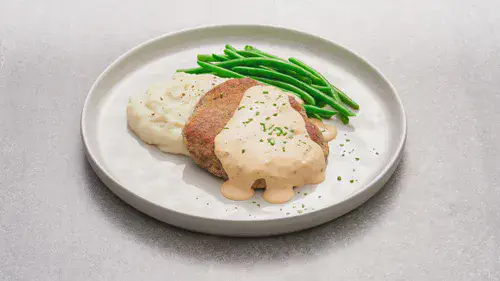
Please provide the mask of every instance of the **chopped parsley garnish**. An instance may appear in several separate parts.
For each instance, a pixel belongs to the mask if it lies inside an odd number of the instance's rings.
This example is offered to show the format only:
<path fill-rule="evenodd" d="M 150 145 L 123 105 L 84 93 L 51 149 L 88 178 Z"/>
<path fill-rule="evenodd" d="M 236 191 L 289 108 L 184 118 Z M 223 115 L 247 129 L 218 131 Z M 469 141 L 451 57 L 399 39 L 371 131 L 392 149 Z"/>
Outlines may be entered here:
<path fill-rule="evenodd" d="M 338 176 L 337 179 L 339 181 L 343 180 L 342 179 L 341 176 Z"/>
<path fill-rule="evenodd" d="M 345 144 L 340 144 L 341 147 L 345 146 L 343 145 Z"/>
<path fill-rule="evenodd" d="M 220 94 L 221 99 L 224 95 L 224 93 L 220 93 Z"/>
<path fill-rule="evenodd" d="M 256 116 L 260 115 L 260 112 L 258 110 L 255 114 Z"/>
<path fill-rule="evenodd" d="M 273 116 L 277 116 L 279 114 L 275 113 L 274 112 Z"/>
<path fill-rule="evenodd" d="M 264 123 L 260 123 L 260 124 L 262 127 L 264 132 L 268 131 L 266 129 L 266 125 Z"/>
<path fill-rule="evenodd" d="M 353 181 L 351 178 L 350 183 L 354 183 L 354 179 Z"/>
<path fill-rule="evenodd" d="M 269 144 L 271 144 L 273 147 L 275 144 L 275 140 L 271 138 L 268 138 L 267 140 Z"/>
<path fill-rule="evenodd" d="M 276 127 L 274 130 L 278 132 L 277 135 L 278 136 L 280 136 L 284 134 L 283 130 L 279 127 Z"/>
<path fill-rule="evenodd" d="M 243 148 L 241 152 L 242 154 L 245 153 L 246 150 L 244 149 Z"/>
<path fill-rule="evenodd" d="M 303 208 L 305 208 L 305 205 L 303 204 L 300 206 Z"/>
<path fill-rule="evenodd" d="M 271 117 L 266 117 L 265 120 L 269 120 L 270 118 Z"/>
<path fill-rule="evenodd" d="M 253 121 L 253 118 L 250 118 L 246 121 L 241 122 L 246 125 L 252 121 Z"/>
<path fill-rule="evenodd" d="M 253 107 L 250 107 L 250 110 L 253 110 Z"/>
<path fill-rule="evenodd" d="M 292 128 L 290 131 L 290 132 L 294 133 L 295 132 Z"/>
<path fill-rule="evenodd" d="M 268 94 L 268 91 L 263 91 L 263 94 Z"/>
<path fill-rule="evenodd" d="M 263 142 L 263 139 L 260 139 L 260 142 Z"/>
<path fill-rule="evenodd" d="M 346 139 L 346 142 L 350 142 L 350 139 Z"/>
<path fill-rule="evenodd" d="M 355 158 L 356 161 L 359 161 L 361 159 L 359 158 Z"/>
<path fill-rule="evenodd" d="M 273 103 L 273 106 L 277 106 L 277 104 L 275 103 Z"/>
<path fill-rule="evenodd" d="M 240 110 L 244 108 L 245 108 L 245 106 L 241 106 L 237 108 L 239 109 L 237 110 Z"/>
<path fill-rule="evenodd" d="M 230 128 L 226 127 L 222 128 L 225 129 L 226 129 L 226 130 Z"/>
<path fill-rule="evenodd" d="M 286 148 L 284 147 L 282 147 L 282 151 L 285 152 L 286 150 Z"/>

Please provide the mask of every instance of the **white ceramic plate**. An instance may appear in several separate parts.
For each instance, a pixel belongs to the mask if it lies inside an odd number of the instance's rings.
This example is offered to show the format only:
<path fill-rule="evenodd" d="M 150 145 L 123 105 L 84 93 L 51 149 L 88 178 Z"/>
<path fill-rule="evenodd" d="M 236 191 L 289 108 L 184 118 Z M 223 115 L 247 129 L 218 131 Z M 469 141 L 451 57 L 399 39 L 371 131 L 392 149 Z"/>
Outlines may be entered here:
<path fill-rule="evenodd" d="M 238 236 L 262 236 L 289 232 L 316 226 L 340 216 L 356 208 L 376 193 L 386 182 L 397 166 L 406 137 L 406 120 L 403 106 L 395 90 L 384 76 L 366 61 L 347 49 L 324 39 L 301 32 L 282 28 L 263 26 L 231 26 L 201 27 L 163 36 L 142 44 L 121 56 L 106 69 L 91 88 L 83 109 L 81 129 L 88 160 L 103 182 L 122 199 L 137 209 L 164 222 L 191 230 L 215 234 Z M 339 129 L 339 135 L 330 145 L 326 181 L 316 186 L 306 186 L 297 190 L 295 198 L 291 202 L 280 205 L 272 205 L 262 200 L 259 191 L 250 201 L 229 201 L 220 194 L 221 180 L 214 177 L 197 166 L 187 157 L 162 153 L 154 147 L 144 144 L 128 130 L 125 109 L 130 96 L 144 92 L 150 84 L 169 80 L 177 68 L 196 67 L 196 53 L 220 53 L 227 42 L 241 49 L 246 43 L 284 57 L 297 57 L 314 67 L 346 92 L 362 106 L 358 116 L 352 119 L 350 127 L 335 122 Z"/>

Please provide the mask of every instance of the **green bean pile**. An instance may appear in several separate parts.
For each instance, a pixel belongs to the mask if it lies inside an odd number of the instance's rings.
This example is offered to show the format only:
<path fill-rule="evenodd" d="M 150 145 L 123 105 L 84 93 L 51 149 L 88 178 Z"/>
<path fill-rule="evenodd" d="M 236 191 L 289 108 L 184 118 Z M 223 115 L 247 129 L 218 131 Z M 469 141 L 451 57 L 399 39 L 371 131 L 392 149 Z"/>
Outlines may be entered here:
<path fill-rule="evenodd" d="M 230 45 L 225 45 L 224 54 L 197 54 L 199 68 L 181 69 L 176 71 L 194 74 L 210 73 L 220 77 L 229 78 L 240 78 L 249 77 L 262 83 L 274 86 L 298 96 L 305 102 L 303 106 L 308 116 L 312 118 L 331 118 L 336 115 L 344 124 L 349 124 L 349 117 L 357 116 L 352 110 L 359 110 L 359 105 L 342 91 L 331 83 L 320 73 L 303 62 L 293 57 L 286 60 L 264 52 L 254 47 L 248 45 L 242 50 L 238 50 Z M 332 109 L 323 108 L 328 104 Z"/>

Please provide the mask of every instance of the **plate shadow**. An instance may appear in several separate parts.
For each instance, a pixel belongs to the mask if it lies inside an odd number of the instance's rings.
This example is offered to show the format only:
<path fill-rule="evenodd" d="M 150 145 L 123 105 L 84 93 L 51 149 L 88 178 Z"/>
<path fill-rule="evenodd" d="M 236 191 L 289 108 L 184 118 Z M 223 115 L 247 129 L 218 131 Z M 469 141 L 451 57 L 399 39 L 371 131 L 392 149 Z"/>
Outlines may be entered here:
<path fill-rule="evenodd" d="M 405 171 L 406 153 L 403 152 L 402 159 L 394 174 L 380 191 L 360 207 L 334 220 L 313 228 L 289 234 L 259 238 L 238 238 L 217 236 L 197 233 L 181 229 L 167 224 L 150 217 L 138 211 L 117 197 L 100 181 L 83 154 L 82 158 L 84 179 L 91 199 L 102 213 L 112 226 L 122 229 L 135 240 L 156 251 L 161 255 L 171 256 L 171 252 L 190 259 L 220 261 L 227 264 L 243 264 L 247 265 L 265 260 L 285 260 L 297 255 L 309 255 L 313 256 L 325 251 L 333 251 L 363 237 L 369 235 L 371 227 L 377 224 L 382 216 L 395 207 L 397 196 L 402 188 L 400 174 Z M 207 177 L 213 177 L 207 173 Z"/>

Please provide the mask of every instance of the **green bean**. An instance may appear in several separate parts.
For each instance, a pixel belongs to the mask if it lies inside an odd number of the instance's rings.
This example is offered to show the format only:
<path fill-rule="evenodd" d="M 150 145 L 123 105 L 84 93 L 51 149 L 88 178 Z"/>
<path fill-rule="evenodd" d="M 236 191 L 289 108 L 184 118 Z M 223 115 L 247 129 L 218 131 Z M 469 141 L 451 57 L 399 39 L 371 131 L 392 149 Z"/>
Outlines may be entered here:
<path fill-rule="evenodd" d="M 232 59 L 241 59 L 245 57 L 241 55 L 234 51 L 229 49 L 225 49 L 224 52 L 226 55 Z"/>
<path fill-rule="evenodd" d="M 289 60 L 315 75 L 315 76 L 321 80 L 323 80 L 323 84 L 329 88 L 334 88 L 330 90 L 326 89 L 326 90 L 331 91 L 332 98 L 333 97 L 337 96 L 337 101 L 339 97 L 339 99 L 346 104 L 354 109 L 359 109 L 359 104 L 358 104 L 342 91 L 334 85 L 329 83 L 321 74 L 311 67 L 300 61 L 294 58 L 290 58 Z M 254 56 L 258 54 L 263 57 L 267 57 L 276 59 L 280 60 L 284 60 L 284 59 L 262 51 L 252 46 L 248 45 L 244 47 L 248 56 L 252 55 Z M 295 76 L 290 73 L 285 73 L 296 78 L 301 79 Z M 313 78 L 314 82 L 318 81 Z M 243 50 L 239 52 L 244 52 Z M 325 92 L 324 90 L 321 91 Z"/>
<path fill-rule="evenodd" d="M 319 115 L 316 113 L 308 113 L 308 117 L 310 118 L 314 118 L 320 120 L 324 119 Z"/>
<path fill-rule="evenodd" d="M 295 58 L 289 58 L 288 60 L 293 63 L 303 68 L 308 71 L 312 74 L 316 75 L 322 81 L 323 85 L 329 85 L 324 87 L 326 91 L 323 92 L 325 92 L 331 96 L 336 102 L 340 103 L 342 102 L 341 98 L 339 94 L 335 88 L 333 88 L 333 85 L 329 83 L 324 76 L 313 68 L 309 66 L 301 61 Z M 348 124 L 349 122 L 349 117 L 346 116 L 342 114 L 339 114 L 339 119 L 343 122 L 341 123 Z M 330 118 L 334 115 L 332 115 L 330 117 L 323 115 L 319 114 L 324 117 Z"/>
<path fill-rule="evenodd" d="M 334 99 L 339 102 L 342 102 L 338 93 L 334 88 L 330 88 L 330 92 L 331 92 Z"/>
<path fill-rule="evenodd" d="M 252 51 L 238 50 L 239 51 L 235 51 L 239 54 L 245 57 L 266 57 L 258 53 Z"/>
<path fill-rule="evenodd" d="M 279 71 L 292 71 L 298 74 L 303 75 L 309 78 L 314 82 L 317 83 L 319 79 L 313 75 L 296 65 L 289 62 L 268 58 L 257 57 L 247 58 L 235 59 L 221 62 L 216 65 L 225 68 L 231 68 L 237 66 L 262 66 L 262 65 L 276 69 Z M 200 69 L 188 69 L 190 72 L 187 73 L 204 73 L 201 67 Z M 184 70 L 180 70 L 177 72 L 187 72 Z"/>
<path fill-rule="evenodd" d="M 235 52 L 238 50 L 229 44 L 226 44 L 225 47 L 225 49 L 228 49 Z"/>
<path fill-rule="evenodd" d="M 318 101 L 323 101 L 337 110 L 340 114 L 348 116 L 356 116 L 353 112 L 342 104 L 336 101 L 331 97 L 316 89 L 305 83 L 290 76 L 281 73 L 255 68 L 238 66 L 231 69 L 234 71 L 241 74 L 245 75 L 263 77 L 281 81 L 287 83 L 291 84 L 307 92 L 312 96 Z"/>
<path fill-rule="evenodd" d="M 219 67 L 219 66 L 212 64 L 200 61 L 197 61 L 198 65 L 199 65 L 203 68 L 208 70 L 209 72 L 213 72 L 218 76 L 232 78 L 244 78 L 244 76 L 227 69 Z"/>
<path fill-rule="evenodd" d="M 317 71 L 304 63 L 301 61 L 297 59 L 292 57 L 293 58 L 289 58 L 289 61 L 301 67 L 310 73 L 316 76 L 320 79 L 323 84 L 323 85 L 328 86 L 329 84 L 329 83 L 326 78 Z M 333 92 L 332 93 L 333 95 Z"/>
<path fill-rule="evenodd" d="M 348 124 L 349 122 L 349 117 L 342 115 L 340 115 L 340 119 L 344 124 Z"/>
<path fill-rule="evenodd" d="M 359 110 L 360 107 L 358 103 L 357 103 L 346 94 L 334 85 L 332 84 L 330 84 L 335 90 L 338 94 L 340 98 L 344 103 L 348 105 L 354 109 Z"/>
<path fill-rule="evenodd" d="M 222 61 L 226 61 L 231 59 L 227 56 L 226 55 L 212 54 L 212 57 L 217 61 L 221 62 Z"/>
<path fill-rule="evenodd" d="M 312 86 L 317 89 L 325 93 L 328 93 L 329 89 L 329 87 L 328 86 L 324 86 L 313 84 Z"/>
<path fill-rule="evenodd" d="M 237 50 L 239 51 L 235 52 L 243 57 L 264 57 L 259 54 L 249 51 L 241 51 Z M 269 67 L 263 66 L 258 66 L 261 68 L 273 71 L 275 70 Z"/>
<path fill-rule="evenodd" d="M 358 109 L 360 108 L 358 103 L 357 103 L 348 96 L 342 91 L 335 86 L 333 85 L 331 85 L 338 94 L 341 100 L 346 104 L 352 108 L 357 110 Z M 329 86 L 328 88 L 327 86 L 311 85 L 315 88 L 323 92 L 328 91 Z"/>
<path fill-rule="evenodd" d="M 308 114 L 314 113 L 319 115 L 323 117 L 330 118 L 336 114 L 337 114 L 337 111 L 325 109 L 310 105 L 303 105 L 303 106 Z"/>
<path fill-rule="evenodd" d="M 342 101 L 340 97 L 338 92 L 337 92 L 323 75 L 311 67 L 301 61 L 297 59 L 292 57 L 293 58 L 289 58 L 289 61 L 301 67 L 320 78 L 320 79 L 327 89 L 328 90 L 328 94 L 332 96 L 336 102 L 341 103 Z M 349 123 L 349 119 L 346 115 L 340 114 L 340 120 L 345 124 Z"/>
<path fill-rule="evenodd" d="M 285 60 L 281 58 L 270 54 L 262 51 L 252 46 L 248 45 L 246 45 L 244 49 L 247 51 L 253 51 L 253 52 L 261 54 L 263 56 L 276 59 L 285 61 Z"/>
<path fill-rule="evenodd" d="M 283 73 L 289 75 L 298 79 L 306 83 L 311 84 L 312 84 L 312 80 L 308 77 L 305 77 L 296 73 L 297 72 L 286 70 L 282 70 Z M 259 53 L 251 51 L 237 51 L 237 53 L 245 57 L 265 57 L 265 56 Z M 273 69 L 264 67 L 260 67 L 262 68 L 270 70 L 275 70 Z"/>
<path fill-rule="evenodd" d="M 319 79 L 305 70 L 298 66 L 289 62 L 279 60 L 270 58 L 255 57 L 248 58 L 236 59 L 219 63 L 218 66 L 226 68 L 231 68 L 237 66 L 260 66 L 262 65 L 276 69 L 279 71 L 292 71 L 296 73 L 310 78 L 313 82 L 318 83 Z"/>
<path fill-rule="evenodd" d="M 215 59 L 214 59 L 212 55 L 206 54 L 198 54 L 197 57 L 198 60 L 206 62 L 214 62 L 217 60 Z"/>
<path fill-rule="evenodd" d="M 335 89 L 331 87 L 331 85 L 325 77 L 317 71 L 311 67 L 301 61 L 297 59 L 292 57 L 293 58 L 289 58 L 289 61 L 301 67 L 320 78 L 320 79 L 324 85 L 326 85 L 328 91 L 327 95 L 328 93 L 336 102 L 341 103 L 342 103 L 341 99 L 340 99 L 339 95 Z M 342 114 L 340 114 L 339 119 L 345 124 L 349 123 L 349 118 L 346 116 Z"/>
<path fill-rule="evenodd" d="M 263 57 L 273 58 L 276 59 L 284 61 L 286 61 L 285 59 L 278 57 L 268 53 L 262 51 L 252 46 L 248 45 L 246 45 L 245 48 L 246 51 L 252 54 L 258 54 Z M 314 73 L 310 73 L 313 74 L 315 77 L 311 80 L 314 80 L 314 82 L 321 82 L 320 77 L 319 75 L 315 75 Z M 287 74 L 294 77 L 299 79 L 309 84 L 312 84 L 305 81 L 299 77 L 294 76 L 289 73 L 285 73 Z"/>
<path fill-rule="evenodd" d="M 239 51 L 235 52 L 239 55 L 240 55 L 240 57 L 236 57 L 233 52 L 231 60 L 232 59 L 236 58 L 236 59 L 240 58 L 249 57 L 262 57 L 262 56 L 256 53 L 251 52 L 247 51 Z M 258 66 L 261 68 L 266 69 L 272 71 L 274 71 L 274 69 L 264 66 Z"/>
<path fill-rule="evenodd" d="M 327 85 L 328 90 L 327 94 L 331 96 L 337 102 L 341 104 L 343 103 L 340 99 L 339 95 L 336 90 L 332 88 L 330 82 L 320 73 L 311 67 L 295 58 L 289 58 L 288 60 L 293 63 L 303 68 L 308 71 L 317 76 L 322 80 L 324 85 Z M 348 124 L 349 122 L 349 117 L 346 116 L 342 114 L 338 114 L 340 119 L 344 124 Z"/>
<path fill-rule="evenodd" d="M 176 70 L 176 72 L 182 72 L 192 74 L 204 74 L 212 72 L 208 69 L 202 68 L 203 67 L 198 67 L 198 68 L 180 69 Z"/>
<path fill-rule="evenodd" d="M 284 69 L 279 70 L 285 74 L 286 74 L 296 78 L 306 83 L 311 84 L 312 84 L 312 82 L 311 78 L 298 74 L 295 72 L 290 70 Z M 263 54 L 252 51 L 237 51 L 237 53 L 245 57 L 254 57 L 269 58 L 271 57 L 267 57 Z M 271 70 L 275 70 L 274 69 L 264 68 L 266 67 L 260 67 L 263 68 Z M 277 58 L 280 60 L 285 61 L 279 58 Z"/>
<path fill-rule="evenodd" d="M 321 107 L 321 108 L 326 106 L 327 104 L 323 101 L 318 101 L 316 105 L 316 106 Z"/>
<path fill-rule="evenodd" d="M 252 79 L 263 82 L 270 85 L 275 86 L 289 92 L 291 92 L 295 94 L 305 102 L 309 104 L 315 105 L 316 104 L 314 98 L 309 94 L 301 89 L 296 87 L 292 85 L 281 81 L 270 79 L 260 77 L 250 76 Z"/>
<path fill-rule="evenodd" d="M 317 71 L 299 60 L 294 58 L 289 58 L 289 61 L 300 66 L 306 70 L 320 78 L 325 86 L 324 87 L 323 92 L 325 92 L 333 97 L 336 102 L 342 102 L 340 95 L 337 90 L 333 86 L 333 85 L 329 83 L 325 77 Z M 348 124 L 349 123 L 349 119 L 346 115 L 339 114 L 339 118 L 344 124 Z M 352 101 L 351 99 L 348 100 Z"/>
<path fill-rule="evenodd" d="M 337 92 L 332 88 L 330 88 L 330 93 L 334 94 L 333 95 L 334 100 L 342 104 L 342 102 Z M 345 124 L 348 124 L 349 122 L 349 118 L 347 116 L 340 114 L 339 117 L 341 121 Z M 330 85 L 332 85 L 328 83 L 329 82 L 326 82 Z"/>

